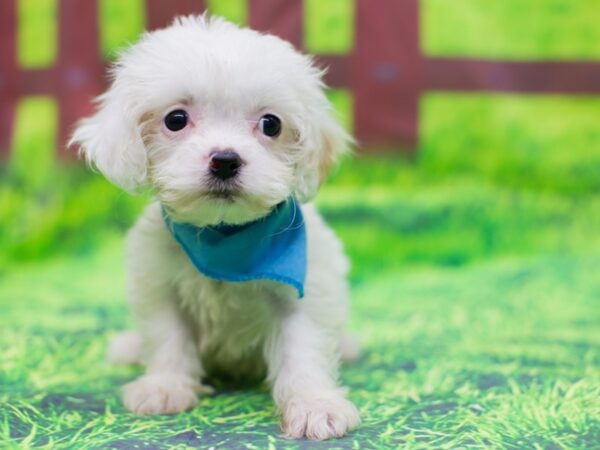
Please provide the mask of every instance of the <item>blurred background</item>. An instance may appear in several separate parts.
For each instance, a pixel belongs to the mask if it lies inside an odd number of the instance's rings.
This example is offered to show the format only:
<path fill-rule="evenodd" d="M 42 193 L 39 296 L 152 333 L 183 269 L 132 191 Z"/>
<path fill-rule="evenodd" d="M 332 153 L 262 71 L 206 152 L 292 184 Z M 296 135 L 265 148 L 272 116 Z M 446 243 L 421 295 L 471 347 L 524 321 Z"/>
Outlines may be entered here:
<path fill-rule="evenodd" d="M 105 446 L 122 438 L 123 431 L 110 421 L 111 411 L 125 414 L 118 400 L 118 384 L 133 373 L 101 366 L 104 344 L 110 332 L 127 326 L 121 264 L 123 236 L 149 198 L 128 196 L 85 167 L 64 144 L 77 119 L 93 111 L 91 100 L 107 87 L 106 67 L 124 47 L 136 41 L 143 30 L 166 26 L 175 15 L 210 11 L 240 24 L 281 35 L 328 67 L 328 94 L 344 126 L 358 138 L 357 154 L 344 161 L 323 188 L 317 203 L 345 244 L 353 263 L 351 278 L 355 313 L 351 326 L 365 337 L 365 356 L 344 378 L 354 391 L 366 425 L 350 440 L 359 447 L 368 441 L 388 445 L 492 445 L 519 448 L 554 445 L 558 448 L 585 448 L 600 440 L 599 380 L 600 304 L 600 2 L 594 0 L 109 0 L 1 0 L 0 5 L 0 300 L 3 353 L 0 357 L 0 395 L 13 406 L 4 410 L 4 437 L 45 445 L 53 439 L 66 443 L 81 426 L 99 431 L 87 442 Z M 166 436 L 185 432 L 188 439 L 210 439 L 181 419 L 153 424 Z M 276 434 L 276 425 L 267 416 L 257 422 L 269 439 Z M 99 406 L 73 415 L 79 397 Z M 263 393 L 253 392 L 252 405 L 268 404 Z M 207 417 L 226 417 L 218 401 Z M 136 438 L 153 442 L 142 426 Z M 223 422 L 211 421 L 216 437 Z M 241 401 L 231 411 L 250 407 Z"/>

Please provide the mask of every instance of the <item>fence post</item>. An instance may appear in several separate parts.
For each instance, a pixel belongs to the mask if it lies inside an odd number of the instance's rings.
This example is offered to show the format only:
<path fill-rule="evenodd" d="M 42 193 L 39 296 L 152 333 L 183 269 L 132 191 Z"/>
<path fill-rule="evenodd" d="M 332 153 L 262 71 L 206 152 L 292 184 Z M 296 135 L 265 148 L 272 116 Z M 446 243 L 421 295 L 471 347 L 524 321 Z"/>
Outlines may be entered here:
<path fill-rule="evenodd" d="M 199 14 L 203 12 L 205 8 L 205 2 L 202 0 L 146 0 L 147 29 L 151 30 L 168 26 L 174 17 L 180 15 Z"/>
<path fill-rule="evenodd" d="M 61 0 L 59 11 L 59 55 L 56 69 L 54 73 L 57 78 L 57 97 L 60 109 L 59 142 L 59 153 L 65 151 L 65 144 L 75 124 L 78 119 L 91 113 L 92 109 L 91 100 L 103 90 L 104 66 L 100 55 L 99 40 L 98 9 L 96 0 Z"/>
<path fill-rule="evenodd" d="M 356 43 L 351 65 L 351 87 L 354 93 L 355 103 L 355 132 L 359 141 L 381 147 L 401 144 L 404 150 L 415 150 L 418 140 L 418 110 L 423 64 L 419 41 L 419 0 L 356 0 Z"/>
<path fill-rule="evenodd" d="M 303 45 L 302 35 L 303 9 L 301 0 L 284 1 L 278 0 L 247 0 L 250 2 L 249 7 L 249 26 L 255 29 L 265 32 L 269 32 L 289 41 L 298 49 L 302 49 Z"/>
<path fill-rule="evenodd" d="M 1 0 L 0 3 L 0 158 L 4 159 L 4 153 L 8 154 L 11 144 L 14 126 L 14 120 L 16 108 L 17 94 L 16 84 L 18 70 L 16 62 L 16 38 L 17 34 L 16 23 L 17 18 L 16 3 L 17 0 Z"/>

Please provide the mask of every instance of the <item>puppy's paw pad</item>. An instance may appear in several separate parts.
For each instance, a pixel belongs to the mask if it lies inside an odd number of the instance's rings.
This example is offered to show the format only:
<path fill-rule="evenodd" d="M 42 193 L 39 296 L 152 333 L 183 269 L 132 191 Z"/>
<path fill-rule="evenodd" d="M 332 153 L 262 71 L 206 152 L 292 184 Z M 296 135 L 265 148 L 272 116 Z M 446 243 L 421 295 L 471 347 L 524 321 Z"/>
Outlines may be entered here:
<path fill-rule="evenodd" d="M 141 415 L 164 414 L 172 414 L 193 408 L 197 404 L 198 398 L 196 392 L 200 392 L 200 385 L 188 377 L 183 375 L 163 374 L 152 374 L 143 376 L 123 387 L 123 401 L 126 408 L 130 411 Z"/>
<path fill-rule="evenodd" d="M 331 438 L 341 437 L 358 426 L 360 422 L 358 410 L 349 400 L 341 396 L 332 397 L 316 398 L 312 400 L 300 399 L 294 399 L 288 402 L 283 413 L 282 429 L 285 437 L 296 439 L 306 438 L 314 440 L 323 440 Z"/>

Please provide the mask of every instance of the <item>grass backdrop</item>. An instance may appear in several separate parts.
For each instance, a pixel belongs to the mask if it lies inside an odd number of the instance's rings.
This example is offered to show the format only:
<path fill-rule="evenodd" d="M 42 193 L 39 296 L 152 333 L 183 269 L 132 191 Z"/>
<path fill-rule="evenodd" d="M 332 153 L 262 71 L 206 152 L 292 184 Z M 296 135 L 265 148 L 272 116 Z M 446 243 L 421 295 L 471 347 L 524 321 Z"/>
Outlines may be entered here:
<path fill-rule="evenodd" d="M 3 305 L 0 365 L 0 437 L 14 445 L 53 448 L 192 448 L 398 448 L 465 447 L 534 448 L 594 448 L 600 439 L 600 374 L 599 333 L 600 205 L 592 177 L 580 181 L 590 189 L 574 189 L 561 178 L 541 184 L 516 175 L 496 177 L 470 163 L 453 171 L 435 169 L 436 133 L 426 136 L 422 158 L 415 164 L 398 159 L 362 158 L 346 162 L 319 197 L 320 208 L 343 239 L 353 261 L 353 329 L 363 336 L 364 350 L 361 359 L 341 372 L 365 421 L 358 431 L 334 444 L 293 443 L 280 439 L 268 390 L 223 386 L 216 396 L 203 399 L 194 411 L 172 417 L 138 418 L 128 414 L 120 403 L 119 386 L 139 374 L 140 369 L 111 367 L 103 361 L 109 335 L 130 325 L 123 296 L 122 232 L 144 201 L 122 195 L 95 176 L 68 172 L 74 191 L 63 206 L 60 256 L 4 271 L 0 280 L 0 296 Z M 46 235 L 41 232 L 38 246 L 58 247 L 50 224 Z M 578 171 L 577 149 L 563 163 Z M 562 131 L 575 137 L 581 133 L 577 127 Z M 427 122 L 436 121 L 434 105 Z M 95 210 L 81 215 L 91 202 Z"/>
<path fill-rule="evenodd" d="M 119 400 L 119 387 L 140 373 L 140 369 L 112 367 L 104 362 L 106 344 L 111 334 L 130 325 L 123 293 L 122 236 L 148 198 L 127 196 L 84 168 L 48 159 L 53 105 L 42 98 L 23 106 L 26 127 L 18 132 L 12 159 L 0 169 L 0 416 L 0 447 L 13 448 L 312 448 L 458 448 L 555 449 L 600 448 L 600 164 L 599 99 L 586 98 L 438 93 L 422 98 L 422 146 L 414 162 L 391 156 L 348 159 L 324 187 L 318 199 L 320 209 L 344 241 L 352 260 L 352 329 L 364 338 L 361 360 L 343 369 L 342 376 L 362 414 L 363 426 L 344 439 L 328 443 L 289 442 L 278 437 L 278 426 L 267 389 L 225 385 L 191 412 L 169 417 L 138 418 L 127 413 Z M 598 58 L 600 35 L 592 20 L 600 10 L 595 0 L 503 1 L 492 8 L 483 0 L 425 1 L 423 46 L 429 53 L 497 57 Z M 107 54 L 120 42 L 118 26 L 104 40 Z M 108 16 L 122 4 L 103 0 Z M 37 164 L 32 168 L 29 155 L 35 155 Z"/>

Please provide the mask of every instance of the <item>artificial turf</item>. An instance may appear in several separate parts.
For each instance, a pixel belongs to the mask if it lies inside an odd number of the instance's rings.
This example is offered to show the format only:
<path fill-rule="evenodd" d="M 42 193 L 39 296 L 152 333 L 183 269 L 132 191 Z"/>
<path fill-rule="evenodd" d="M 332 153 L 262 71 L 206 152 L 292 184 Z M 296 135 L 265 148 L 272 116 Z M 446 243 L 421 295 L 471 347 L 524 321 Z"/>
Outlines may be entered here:
<path fill-rule="evenodd" d="M 119 387 L 140 373 L 140 368 L 112 367 L 104 362 L 108 337 L 130 324 L 123 292 L 122 235 L 147 199 L 128 197 L 97 176 L 48 157 L 55 127 L 47 99 L 30 99 L 24 106 L 10 162 L 0 169 L 0 448 L 218 448 L 280 449 L 295 448 L 434 448 L 567 449 L 600 448 L 600 166 L 599 100 L 590 98 L 435 93 L 421 98 L 421 145 L 417 158 L 374 157 L 347 161 L 319 195 L 320 209 L 342 238 L 352 261 L 352 330 L 363 339 L 362 357 L 340 373 L 363 417 L 362 427 L 342 440 L 319 443 L 282 440 L 267 388 L 224 385 L 190 412 L 168 417 L 136 417 L 126 412 L 120 402 Z M 517 59 L 530 58 L 586 59 L 598 56 L 595 0 L 547 0 L 487 2 L 480 0 L 424 0 L 421 44 L 428 54 Z M 103 31 L 103 52 L 110 55 L 142 25 L 125 20 Z M 106 0 L 102 12 L 110 16 L 122 2 Z M 44 47 L 31 44 L 32 54 Z"/>
<path fill-rule="evenodd" d="M 354 263 L 352 274 L 352 329 L 363 338 L 361 359 L 342 370 L 342 377 L 364 420 L 359 430 L 338 441 L 322 443 L 288 441 L 279 437 L 279 429 L 267 388 L 220 385 L 216 395 L 204 398 L 193 411 L 168 417 L 137 417 L 126 412 L 119 399 L 119 386 L 141 373 L 139 368 L 112 367 L 104 362 L 106 344 L 111 334 L 130 325 L 123 294 L 122 236 L 103 236 L 100 244 L 39 262 L 21 264 L 3 272 L 0 285 L 3 313 L 0 318 L 0 437 L 4 446 L 40 448 L 434 448 L 598 448 L 600 437 L 600 307 L 599 201 L 597 196 L 510 186 L 471 174 L 431 177 L 419 164 L 395 159 L 362 159 L 347 163 L 322 193 L 319 203 L 325 216 L 343 238 Z"/>

